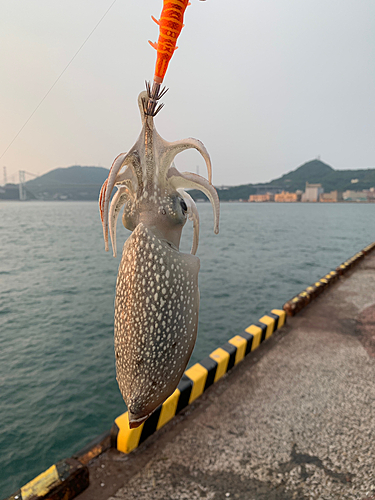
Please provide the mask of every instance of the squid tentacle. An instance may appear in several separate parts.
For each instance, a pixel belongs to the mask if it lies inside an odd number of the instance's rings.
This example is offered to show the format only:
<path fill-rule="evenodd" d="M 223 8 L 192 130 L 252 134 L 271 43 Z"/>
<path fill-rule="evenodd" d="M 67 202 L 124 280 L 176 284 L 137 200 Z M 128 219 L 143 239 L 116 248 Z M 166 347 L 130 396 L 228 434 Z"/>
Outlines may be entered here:
<path fill-rule="evenodd" d="M 176 155 L 187 149 L 195 149 L 201 154 L 205 161 L 207 168 L 208 176 L 208 180 L 211 184 L 212 180 L 212 168 L 210 156 L 207 150 L 201 141 L 197 139 L 192 138 L 188 138 L 182 140 L 171 142 L 164 141 L 166 150 L 163 156 L 163 158 L 168 165 L 171 165 Z"/>
<path fill-rule="evenodd" d="M 113 252 L 113 257 L 117 256 L 116 234 L 117 220 L 119 215 L 122 207 L 128 200 L 131 196 L 131 192 L 128 186 L 120 186 L 117 191 L 113 197 L 110 207 L 109 214 L 109 229 L 111 241 Z"/>
<path fill-rule="evenodd" d="M 196 254 L 199 242 L 199 214 L 195 203 L 192 197 L 182 188 L 178 188 L 177 190 L 183 198 L 188 208 L 188 219 L 193 222 L 193 240 L 191 252 L 192 256 Z"/>
<path fill-rule="evenodd" d="M 99 200 L 99 206 L 102 220 L 104 240 L 105 242 L 105 251 L 109 251 L 108 238 L 108 218 L 110 198 L 114 187 L 117 181 L 118 175 L 121 169 L 126 165 L 131 166 L 134 160 L 134 152 L 129 153 L 122 153 L 115 159 L 110 170 L 109 175 L 102 187 Z M 133 169 L 127 168 L 121 176 L 122 180 L 128 179 L 137 182 Z"/>
<path fill-rule="evenodd" d="M 212 205 L 214 213 L 214 233 L 218 235 L 219 229 L 219 219 L 220 211 L 219 198 L 215 188 L 204 178 L 196 174 L 188 172 L 180 173 L 175 167 L 171 167 L 168 172 L 169 183 L 177 190 L 178 188 L 197 189 L 203 192 L 209 199 Z"/>

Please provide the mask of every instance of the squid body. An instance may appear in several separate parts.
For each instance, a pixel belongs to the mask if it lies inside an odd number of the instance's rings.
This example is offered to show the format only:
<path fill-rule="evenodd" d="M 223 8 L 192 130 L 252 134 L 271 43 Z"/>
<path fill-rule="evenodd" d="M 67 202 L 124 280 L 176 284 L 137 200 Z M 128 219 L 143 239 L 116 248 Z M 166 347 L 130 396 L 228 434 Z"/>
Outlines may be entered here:
<path fill-rule="evenodd" d="M 128 408 L 130 428 L 137 427 L 149 417 L 151 413 L 171 395 L 178 385 L 192 352 L 197 334 L 199 303 L 198 276 L 201 261 L 195 256 L 199 237 L 199 215 L 195 204 L 185 188 L 197 188 L 207 195 L 214 209 L 214 232 L 218 234 L 219 214 L 219 201 L 217 193 L 211 182 L 211 164 L 209 155 L 202 142 L 191 138 L 170 143 L 161 138 L 154 126 L 154 116 L 147 114 L 149 93 L 143 91 L 138 98 L 143 127 L 138 140 L 128 153 L 121 154 L 115 159 L 101 190 L 99 202 L 106 250 L 108 250 L 108 232 L 111 239 L 114 256 L 116 256 L 116 224 L 120 211 L 124 207 L 122 218 L 123 225 L 132 232 L 124 246 L 116 284 L 115 315 L 115 349 L 117 380 L 123 397 Z M 189 148 L 194 148 L 204 157 L 208 172 L 208 180 L 198 175 L 186 172 L 181 173 L 174 167 L 173 160 L 177 154 Z M 191 254 L 180 253 L 179 246 L 182 230 L 188 217 L 193 223 L 193 242 Z M 111 201 L 111 195 L 114 187 L 118 188 Z"/>

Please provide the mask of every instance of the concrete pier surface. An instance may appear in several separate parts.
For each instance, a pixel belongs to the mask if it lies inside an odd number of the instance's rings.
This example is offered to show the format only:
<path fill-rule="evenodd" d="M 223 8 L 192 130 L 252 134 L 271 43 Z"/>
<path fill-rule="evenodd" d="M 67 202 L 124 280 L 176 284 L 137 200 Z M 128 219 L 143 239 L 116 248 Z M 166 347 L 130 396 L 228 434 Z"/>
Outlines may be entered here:
<path fill-rule="evenodd" d="M 287 324 L 178 416 L 128 456 L 111 449 L 90 464 L 90 487 L 77 498 L 83 500 L 192 500 L 199 499 L 290 500 L 375 499 L 375 256 L 370 255 L 296 316 L 288 319 Z"/>

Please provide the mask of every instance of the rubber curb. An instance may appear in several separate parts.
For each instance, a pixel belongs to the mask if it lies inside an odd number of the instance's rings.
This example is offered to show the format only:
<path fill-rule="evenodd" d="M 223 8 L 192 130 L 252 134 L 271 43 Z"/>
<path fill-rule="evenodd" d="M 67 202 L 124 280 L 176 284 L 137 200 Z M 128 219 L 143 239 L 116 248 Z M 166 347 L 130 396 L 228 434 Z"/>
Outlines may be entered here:
<path fill-rule="evenodd" d="M 299 312 L 326 289 L 332 285 L 338 278 L 350 270 L 370 253 L 375 249 L 375 242 L 374 242 L 337 267 L 334 271 L 332 271 L 297 295 L 288 301 L 283 305 L 283 309 L 288 316 L 293 316 Z"/>
<path fill-rule="evenodd" d="M 76 459 L 70 458 L 58 462 L 42 473 L 5 500 L 71 500 L 86 489 L 89 485 L 89 474 L 88 467 L 84 465 Z"/>
<path fill-rule="evenodd" d="M 196 399 L 212 385 L 218 381 L 226 373 L 253 351 L 265 340 L 271 336 L 276 330 L 284 325 L 286 318 L 286 314 L 284 310 L 275 309 L 261 318 L 258 322 L 251 325 L 242 332 L 228 340 L 225 344 L 218 348 L 200 362 L 194 365 L 185 372 L 177 388 L 171 396 L 161 405 L 156 410 L 142 425 L 134 429 L 129 429 L 128 411 L 121 415 L 115 420 L 111 430 L 111 446 L 124 453 L 129 453 L 139 446 L 150 436 L 170 421 L 173 417 Z"/>
<path fill-rule="evenodd" d="M 108 431 L 97 437 L 70 458 L 60 461 L 35 478 L 5 500 L 71 500 L 86 489 L 89 485 L 89 471 L 87 465 L 90 461 L 98 456 L 110 448 L 110 432 Z"/>

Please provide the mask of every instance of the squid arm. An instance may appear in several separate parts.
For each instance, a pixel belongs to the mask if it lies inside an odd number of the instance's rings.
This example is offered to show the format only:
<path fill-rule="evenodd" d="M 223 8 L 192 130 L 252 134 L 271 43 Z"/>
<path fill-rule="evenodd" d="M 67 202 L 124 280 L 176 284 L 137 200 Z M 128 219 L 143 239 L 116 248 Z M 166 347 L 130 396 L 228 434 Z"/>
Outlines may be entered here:
<path fill-rule="evenodd" d="M 116 234 L 117 220 L 119 215 L 122 207 L 128 200 L 131 196 L 130 186 L 124 185 L 120 185 L 112 200 L 109 211 L 109 229 L 111 241 L 113 252 L 113 257 L 117 256 Z M 128 182 L 131 183 L 130 179 Z"/>
<path fill-rule="evenodd" d="M 179 188 L 177 190 L 183 198 L 186 203 L 188 209 L 187 213 L 188 215 L 188 219 L 193 222 L 193 240 L 191 252 L 192 255 L 195 255 L 198 247 L 199 241 L 199 214 L 195 203 L 192 197 L 183 189 Z"/>
<path fill-rule="evenodd" d="M 118 181 L 120 180 L 118 174 L 125 165 L 131 166 L 135 158 L 133 153 L 121 153 L 114 161 L 111 167 L 108 178 L 103 184 L 100 194 L 99 201 L 99 206 L 103 228 L 103 232 L 105 244 L 105 251 L 109 251 L 108 240 L 108 221 L 109 203 L 113 188 Z M 137 182 L 132 168 L 127 168 L 121 176 L 121 180 L 128 179 Z"/>
<path fill-rule="evenodd" d="M 163 160 L 163 164 L 171 165 L 176 155 L 185 150 L 190 149 L 195 149 L 201 154 L 205 161 L 207 168 L 208 176 L 208 180 L 211 184 L 212 180 L 212 167 L 210 157 L 208 152 L 202 142 L 197 139 L 191 138 L 180 140 L 172 142 L 166 144 L 166 150 L 162 156 Z"/>
<path fill-rule="evenodd" d="M 181 173 L 174 167 L 170 167 L 167 175 L 169 182 L 176 190 L 180 188 L 189 189 L 198 189 L 206 195 L 212 204 L 214 215 L 214 233 L 218 235 L 219 229 L 219 222 L 220 208 L 218 195 L 213 185 L 204 178 L 196 174 L 185 172 Z"/>

